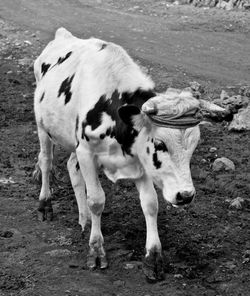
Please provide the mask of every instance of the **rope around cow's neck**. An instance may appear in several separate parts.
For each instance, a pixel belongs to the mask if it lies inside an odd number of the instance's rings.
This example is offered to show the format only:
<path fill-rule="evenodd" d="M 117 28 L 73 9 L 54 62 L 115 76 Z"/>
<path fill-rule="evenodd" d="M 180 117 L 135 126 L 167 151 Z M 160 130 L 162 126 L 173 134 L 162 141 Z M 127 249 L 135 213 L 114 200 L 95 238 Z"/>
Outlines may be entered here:
<path fill-rule="evenodd" d="M 167 114 L 157 115 L 151 114 L 147 114 L 150 119 L 152 122 L 154 124 L 161 127 L 171 128 L 178 129 L 184 129 L 196 126 L 197 125 L 201 122 L 201 120 L 198 115 L 198 110 L 196 109 L 197 110 L 192 110 L 192 111 L 185 114 L 170 116 Z"/>

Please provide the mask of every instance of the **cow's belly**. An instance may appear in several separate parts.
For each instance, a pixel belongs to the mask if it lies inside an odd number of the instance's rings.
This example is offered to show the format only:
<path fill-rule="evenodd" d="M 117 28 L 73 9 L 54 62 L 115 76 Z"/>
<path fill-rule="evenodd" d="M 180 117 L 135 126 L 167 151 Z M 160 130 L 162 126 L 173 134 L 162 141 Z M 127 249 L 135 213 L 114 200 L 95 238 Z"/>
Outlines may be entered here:
<path fill-rule="evenodd" d="M 113 182 L 115 182 L 120 179 L 136 179 L 140 178 L 143 174 L 143 169 L 137 157 L 133 157 L 126 155 L 124 155 L 118 143 L 116 143 L 109 146 L 109 150 L 105 153 L 99 153 L 97 156 L 98 165 L 102 167 L 106 176 Z"/>
<path fill-rule="evenodd" d="M 54 143 L 58 144 L 67 150 L 67 151 L 72 152 L 75 150 L 76 141 L 75 136 L 75 121 L 73 120 L 74 116 L 69 116 L 68 114 L 64 114 L 64 110 L 59 110 L 62 108 L 58 107 L 51 108 L 41 107 L 37 113 L 39 117 L 37 120 L 38 125 L 44 130 L 48 133 Z"/>

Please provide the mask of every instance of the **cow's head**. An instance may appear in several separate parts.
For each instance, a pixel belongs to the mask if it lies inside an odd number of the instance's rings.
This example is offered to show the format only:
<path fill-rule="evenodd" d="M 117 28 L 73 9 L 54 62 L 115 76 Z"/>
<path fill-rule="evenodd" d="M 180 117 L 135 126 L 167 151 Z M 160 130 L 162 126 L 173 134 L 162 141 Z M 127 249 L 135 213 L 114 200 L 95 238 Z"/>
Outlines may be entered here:
<path fill-rule="evenodd" d="M 126 124 L 131 125 L 139 132 L 134 148 L 139 159 L 147 174 L 153 178 L 155 184 L 162 189 L 164 197 L 166 200 L 174 205 L 182 205 L 190 203 L 193 199 L 195 195 L 195 189 L 192 180 L 190 169 L 190 163 L 191 157 L 199 141 L 200 135 L 199 125 L 200 120 L 196 117 L 198 112 L 201 108 L 209 109 L 215 112 L 224 110 L 216 105 L 194 98 L 191 91 L 186 90 L 182 91 L 175 89 L 169 89 L 166 93 L 160 94 L 150 99 L 142 105 L 141 109 L 133 105 L 128 105 L 124 106 L 119 109 L 119 115 Z"/>

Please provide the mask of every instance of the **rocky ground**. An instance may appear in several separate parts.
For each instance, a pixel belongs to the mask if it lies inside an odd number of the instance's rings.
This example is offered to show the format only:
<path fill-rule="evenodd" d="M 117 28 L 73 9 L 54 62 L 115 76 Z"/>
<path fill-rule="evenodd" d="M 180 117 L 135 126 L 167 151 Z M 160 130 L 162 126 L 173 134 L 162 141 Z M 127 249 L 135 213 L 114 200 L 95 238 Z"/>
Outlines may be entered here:
<path fill-rule="evenodd" d="M 250 163 L 250 131 L 236 133 L 228 130 L 228 122 L 201 126 L 202 139 L 192 161 L 192 173 L 197 192 L 197 200 L 190 208 L 177 209 L 165 204 L 160 193 L 159 231 L 163 247 L 166 279 L 153 285 L 146 283 L 141 270 L 141 260 L 143 256 L 145 239 L 145 223 L 133 183 L 128 181 L 112 184 L 100 173 L 100 177 L 107 196 L 107 202 L 102 221 L 105 243 L 111 265 L 107 271 L 90 271 L 86 269 L 85 261 L 88 249 L 88 229 L 85 238 L 81 237 L 80 228 L 77 223 L 77 208 L 73 193 L 66 171 L 67 154 L 59 148 L 56 152 L 56 167 L 58 183 L 53 185 L 55 220 L 50 223 L 37 222 L 36 211 L 39 186 L 32 183 L 32 173 L 39 149 L 33 110 L 33 100 L 34 82 L 32 62 L 45 44 L 45 32 L 34 25 L 30 15 L 30 27 L 16 20 L 10 23 L 7 19 L 8 13 L 0 3 L 0 16 L 4 10 L 5 19 L 1 18 L 0 25 L 0 78 L 1 84 L 0 109 L 0 296 L 6 296 L 89 295 L 123 296 L 127 295 L 142 296 L 150 295 L 193 296 L 247 296 L 249 292 L 250 260 Z M 166 18 L 171 30 L 177 29 L 181 32 L 192 30 L 198 34 L 203 35 L 216 30 L 237 38 L 243 34 L 247 38 L 250 27 L 249 15 L 233 12 L 228 15 L 212 10 L 191 10 L 187 7 L 165 10 L 157 8 L 157 1 L 108 1 L 104 3 L 91 1 L 89 10 L 96 13 L 93 7 L 103 4 L 102 9 L 109 9 L 137 16 L 142 14 L 149 18 L 151 13 L 155 13 L 161 23 Z M 169 86 L 184 87 L 195 77 L 192 66 L 184 73 L 171 67 L 169 72 L 153 59 L 140 58 L 140 52 L 131 51 L 138 61 L 148 69 L 160 89 Z M 221 74 L 221 80 L 212 79 L 204 74 L 199 76 L 199 82 L 204 86 L 206 99 L 219 99 L 222 90 L 228 91 L 229 97 L 239 94 L 242 86 L 246 85 L 249 77 L 236 81 Z M 247 69 L 249 62 L 246 55 L 242 68 Z M 237 64 L 230 77 L 239 70 L 241 65 Z M 187 16 L 174 22 L 175 15 Z M 135 7 L 140 5 L 142 11 Z M 143 50 L 147 50 L 146 42 Z"/>

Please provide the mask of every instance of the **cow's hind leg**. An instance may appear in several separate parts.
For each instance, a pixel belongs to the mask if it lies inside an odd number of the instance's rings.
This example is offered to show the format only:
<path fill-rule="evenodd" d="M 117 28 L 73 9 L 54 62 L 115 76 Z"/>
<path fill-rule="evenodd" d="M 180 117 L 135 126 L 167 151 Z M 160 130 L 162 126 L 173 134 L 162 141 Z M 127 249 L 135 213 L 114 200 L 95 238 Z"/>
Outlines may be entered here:
<path fill-rule="evenodd" d="M 154 282 L 158 280 L 163 280 L 164 276 L 163 262 L 161 252 L 161 243 L 159 238 L 157 225 L 158 205 L 158 201 L 156 192 L 153 185 L 152 180 L 145 176 L 141 179 L 136 181 L 136 185 L 140 195 L 140 199 L 143 212 L 145 217 L 146 223 L 147 232 L 146 241 L 146 255 L 144 261 L 143 267 L 143 271 L 146 277 L 149 282 Z"/>
<path fill-rule="evenodd" d="M 37 170 L 39 176 L 39 170 L 41 170 L 42 180 L 42 184 L 39 199 L 38 214 L 38 218 L 40 221 L 49 220 L 53 220 L 53 211 L 51 201 L 51 194 L 49 181 L 50 177 L 50 173 L 52 169 L 53 149 L 53 145 L 48 135 L 42 128 L 38 127 L 38 133 L 40 144 L 40 152 L 38 158 L 38 162 L 36 166 L 35 175 Z"/>
<path fill-rule="evenodd" d="M 87 261 L 87 266 L 91 269 L 96 268 L 98 264 L 101 269 L 105 269 L 108 265 L 105 251 L 103 245 L 104 241 L 103 236 L 101 230 L 101 216 L 104 208 L 105 200 L 105 194 L 102 188 L 98 178 L 98 174 L 96 166 L 95 160 L 92 154 L 85 151 L 86 150 L 77 148 L 76 152 L 80 167 L 81 172 L 86 184 L 87 192 L 87 201 L 91 216 L 91 230 L 89 243 L 90 249 Z"/>
<path fill-rule="evenodd" d="M 82 229 L 82 233 L 83 233 L 88 219 L 90 220 L 90 215 L 87 203 L 86 187 L 85 182 L 81 173 L 80 167 L 75 153 L 72 153 L 67 163 L 67 167 L 69 172 L 70 177 L 72 186 L 76 197 L 79 213 L 79 225 L 80 223 Z"/>

